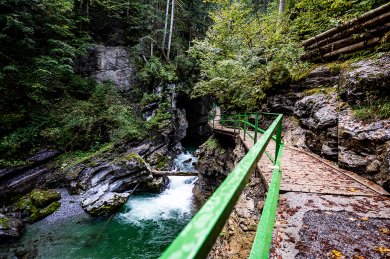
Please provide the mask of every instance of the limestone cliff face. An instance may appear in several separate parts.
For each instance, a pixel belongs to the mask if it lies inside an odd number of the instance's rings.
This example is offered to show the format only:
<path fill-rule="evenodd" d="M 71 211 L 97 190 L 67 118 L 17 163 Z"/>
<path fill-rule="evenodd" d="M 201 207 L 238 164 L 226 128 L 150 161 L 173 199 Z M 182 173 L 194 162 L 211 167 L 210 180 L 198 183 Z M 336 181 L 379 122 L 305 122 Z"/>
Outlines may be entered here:
<path fill-rule="evenodd" d="M 390 190 L 390 155 L 389 151 L 390 141 L 390 118 L 384 119 L 359 119 L 353 111 L 354 106 L 368 106 L 380 98 L 390 98 L 390 54 L 388 53 L 377 59 L 368 59 L 353 63 L 340 70 L 331 69 L 326 65 L 319 66 L 308 74 L 305 78 L 291 85 L 290 88 L 269 97 L 263 108 L 283 113 L 295 119 L 287 118 L 284 124 L 286 136 L 290 144 L 307 148 L 313 152 L 333 161 L 338 162 L 339 166 L 356 172 L 374 181 Z"/>
<path fill-rule="evenodd" d="M 136 68 L 134 63 L 129 57 L 129 52 L 127 48 L 122 46 L 109 46 L 99 45 L 93 48 L 90 48 L 87 55 L 83 57 L 81 57 L 77 60 L 75 70 L 100 82 L 112 82 L 119 91 L 125 93 L 129 91 L 137 83 L 136 74 Z"/>

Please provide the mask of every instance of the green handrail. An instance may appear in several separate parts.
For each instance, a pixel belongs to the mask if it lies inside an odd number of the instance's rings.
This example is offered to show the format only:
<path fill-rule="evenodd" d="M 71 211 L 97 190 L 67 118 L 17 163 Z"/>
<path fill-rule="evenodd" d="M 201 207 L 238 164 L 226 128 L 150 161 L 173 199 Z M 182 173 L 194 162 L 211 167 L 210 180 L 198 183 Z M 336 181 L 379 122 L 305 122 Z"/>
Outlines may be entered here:
<path fill-rule="evenodd" d="M 276 130 L 276 140 L 281 140 L 281 126 L 282 116 L 280 113 L 272 124 L 262 135 L 255 145 L 250 149 L 246 155 L 226 178 L 184 229 L 161 256 L 162 259 L 202 258 L 206 257 L 234 207 L 251 174 L 255 169 L 257 164 Z M 275 195 L 278 196 L 281 176 L 280 161 L 282 155 L 283 143 L 276 141 L 278 147 L 275 156 L 275 168 L 266 201 L 259 227 L 268 229 L 272 229 L 274 223 L 265 218 L 275 217 L 274 208 L 277 204 L 277 196 L 275 201 Z M 258 250 L 269 252 L 270 238 L 272 238 L 272 231 L 271 237 L 267 236 L 262 242 L 258 241 L 263 236 L 256 234 L 256 244 L 263 246 L 261 247 L 253 247 L 253 258 L 258 258 Z M 243 122 L 244 130 L 247 124 L 246 120 L 247 116 L 242 121 L 239 114 L 236 119 L 239 123 Z M 234 122 L 235 128 L 237 122 Z"/>

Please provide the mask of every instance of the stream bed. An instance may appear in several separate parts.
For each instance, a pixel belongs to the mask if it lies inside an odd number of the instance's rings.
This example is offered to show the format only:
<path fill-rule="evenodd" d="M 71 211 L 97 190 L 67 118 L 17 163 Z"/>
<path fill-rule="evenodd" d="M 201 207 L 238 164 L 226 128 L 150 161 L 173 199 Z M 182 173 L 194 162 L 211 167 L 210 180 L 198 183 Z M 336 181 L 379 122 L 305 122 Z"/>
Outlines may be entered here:
<path fill-rule="evenodd" d="M 26 227 L 26 233 L 20 241 L 7 247 L 0 247 L 0 255 L 8 255 L 6 259 L 17 250 L 19 254 L 28 253 L 31 258 L 136 258 L 157 258 L 173 240 L 189 221 L 195 213 L 192 190 L 197 177 L 191 176 L 169 176 L 170 182 L 168 189 L 159 194 L 138 194 L 130 196 L 129 200 L 116 214 L 109 218 L 101 219 L 93 218 L 84 212 L 79 205 L 81 196 L 70 196 L 66 190 L 62 190 L 62 204 L 59 210 L 48 217 L 36 223 Z M 187 171 L 194 171 L 192 163 L 196 159 L 189 153 L 182 153 L 174 159 L 174 170 Z"/>

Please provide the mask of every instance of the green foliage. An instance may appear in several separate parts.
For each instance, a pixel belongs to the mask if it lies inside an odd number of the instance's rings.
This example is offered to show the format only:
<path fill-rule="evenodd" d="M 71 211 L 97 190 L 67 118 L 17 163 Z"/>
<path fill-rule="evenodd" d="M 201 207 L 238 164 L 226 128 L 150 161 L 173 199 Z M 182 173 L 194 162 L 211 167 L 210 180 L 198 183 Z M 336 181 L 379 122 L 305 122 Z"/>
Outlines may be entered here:
<path fill-rule="evenodd" d="M 337 89 L 334 87 L 318 87 L 316 88 L 308 89 L 304 91 L 303 90 L 303 95 L 306 96 L 308 96 L 316 94 L 323 94 L 330 95 L 336 92 Z"/>
<path fill-rule="evenodd" d="M 4 136 L 0 139 L 0 154 L 6 158 L 19 157 L 23 154 L 30 153 L 44 145 L 49 145 L 59 149 L 70 151 L 79 149 L 86 150 L 96 147 L 108 142 L 130 141 L 142 138 L 144 135 L 140 119 L 137 118 L 132 109 L 118 93 L 114 89 L 111 85 L 103 84 L 96 84 L 94 89 L 89 93 L 85 93 L 80 96 L 90 96 L 84 100 L 77 99 L 69 97 L 60 102 L 51 105 L 51 111 L 40 111 L 39 115 L 31 115 L 34 119 L 31 124 L 25 127 L 21 127 L 11 133 Z M 8 163 L 4 160 L 3 164 Z"/>
<path fill-rule="evenodd" d="M 387 98 L 382 98 L 363 105 L 360 105 L 353 107 L 354 113 L 355 116 L 360 119 L 369 121 L 377 119 L 389 119 L 390 117 L 390 97 L 385 97 Z"/>
<path fill-rule="evenodd" d="M 210 152 L 216 149 L 218 145 L 218 143 L 216 139 L 214 138 L 209 138 L 207 141 L 202 144 L 201 148 L 205 150 L 206 152 Z"/>
<path fill-rule="evenodd" d="M 156 113 L 146 124 L 146 128 L 150 131 L 160 131 L 167 127 L 171 122 L 172 116 L 170 103 L 164 102 L 165 103 L 161 103 Z"/>
<path fill-rule="evenodd" d="M 299 71 L 304 65 L 299 62 L 299 57 L 302 51 L 298 46 L 294 35 L 289 32 L 289 20 L 285 17 L 279 17 L 275 5 L 271 5 L 268 14 L 263 14 L 254 9 L 254 5 L 243 1 L 237 1 L 230 5 L 224 2 L 221 8 L 211 14 L 214 23 L 207 33 L 206 39 L 202 41 L 196 41 L 190 52 L 193 57 L 200 60 L 201 74 L 201 81 L 196 85 L 193 93 L 194 97 L 212 95 L 227 109 L 249 110 L 255 109 L 271 88 L 282 87 L 291 80 L 292 76 Z"/>
<path fill-rule="evenodd" d="M 194 45 L 190 50 L 192 57 L 199 59 L 201 71 L 201 79 L 196 85 L 193 92 L 194 97 L 210 95 L 214 97 L 225 110 L 249 110 L 256 109 L 267 94 L 284 87 L 292 80 L 296 81 L 302 78 L 310 71 L 308 63 L 301 62 L 299 58 L 303 51 L 301 44 L 302 40 L 311 37 L 387 2 L 383 0 L 336 0 L 321 0 L 317 1 L 307 0 L 296 0 L 286 1 L 286 10 L 281 15 L 278 11 L 277 1 L 263 1 L 263 9 L 259 9 L 260 3 L 256 1 L 246 1 L 206 0 L 210 2 L 217 4 L 217 9 L 211 13 L 213 24 L 209 29 L 204 40 L 196 41 Z M 330 68 L 335 73 L 342 68 L 342 64 L 333 64 Z M 385 41 L 381 46 L 386 46 Z"/>
<path fill-rule="evenodd" d="M 64 169 L 70 168 L 78 164 L 86 162 L 89 162 L 89 160 L 102 154 L 110 151 L 113 149 L 114 145 L 113 143 L 108 143 L 101 146 L 96 146 L 91 149 L 87 151 L 78 150 L 69 152 L 67 152 L 61 155 L 56 159 L 56 163 Z"/>
<path fill-rule="evenodd" d="M 291 28 L 300 38 L 305 39 L 309 38 L 349 20 L 358 16 L 380 5 L 389 2 L 386 0 L 336 0 L 338 1 L 330 0 L 319 0 L 315 1 L 309 0 L 296 0 L 294 5 L 292 5 L 289 11 L 290 16 L 293 22 Z"/>
<path fill-rule="evenodd" d="M 173 81 L 177 81 L 177 77 L 175 72 L 176 68 L 173 64 L 165 64 L 158 58 L 153 56 L 143 65 L 138 73 L 138 78 L 143 86 L 154 86 L 159 85 L 163 83 L 168 83 Z"/>
<path fill-rule="evenodd" d="M 144 94 L 140 102 L 141 107 L 142 106 L 145 106 L 149 104 L 155 103 L 161 101 L 161 96 L 157 94 L 152 94 L 144 93 Z"/>

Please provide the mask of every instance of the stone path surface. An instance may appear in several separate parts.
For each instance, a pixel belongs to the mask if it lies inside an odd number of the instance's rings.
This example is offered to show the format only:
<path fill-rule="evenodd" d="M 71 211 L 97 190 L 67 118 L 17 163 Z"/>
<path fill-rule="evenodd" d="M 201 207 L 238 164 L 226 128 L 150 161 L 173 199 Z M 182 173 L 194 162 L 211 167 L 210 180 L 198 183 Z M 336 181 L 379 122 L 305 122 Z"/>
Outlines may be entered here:
<path fill-rule="evenodd" d="M 352 172 L 339 168 L 335 165 L 311 153 L 291 147 L 284 147 L 282 161 L 282 181 L 280 191 L 278 210 L 274 231 L 270 258 L 390 258 L 390 203 L 389 194 L 378 185 Z M 214 132 L 226 134 L 239 137 L 247 150 L 253 147 L 253 140 L 240 131 L 221 125 L 218 120 L 220 112 L 217 108 L 216 121 L 209 123 Z M 273 168 L 273 163 L 264 153 L 257 166 L 267 190 L 271 180 Z M 275 147 L 275 142 L 271 140 L 265 151 L 270 157 L 274 157 Z M 336 225 L 332 226 L 331 222 L 335 222 Z"/>

